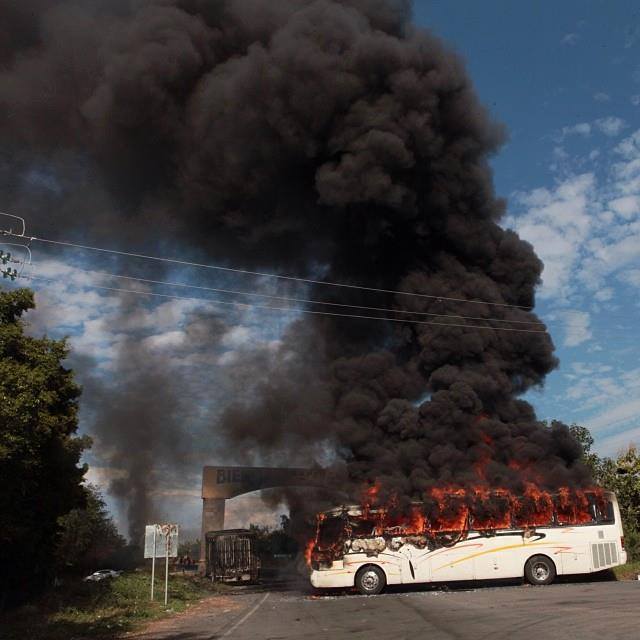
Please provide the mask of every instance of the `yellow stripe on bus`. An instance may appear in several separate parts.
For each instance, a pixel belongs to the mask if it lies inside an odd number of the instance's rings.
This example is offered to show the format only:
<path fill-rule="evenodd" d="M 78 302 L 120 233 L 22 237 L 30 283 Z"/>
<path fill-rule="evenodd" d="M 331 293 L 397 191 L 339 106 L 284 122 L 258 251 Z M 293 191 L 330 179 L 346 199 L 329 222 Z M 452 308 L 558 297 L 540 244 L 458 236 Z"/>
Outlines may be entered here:
<path fill-rule="evenodd" d="M 463 562 L 480 556 L 500 551 L 517 548 L 526 548 L 534 546 L 552 546 L 557 545 L 566 548 L 566 545 L 556 542 L 546 542 L 537 542 L 525 544 L 524 543 L 508 545 L 472 554 L 463 558 L 447 563 L 439 567 L 434 569 L 434 572 L 446 567 L 449 567 Z"/>

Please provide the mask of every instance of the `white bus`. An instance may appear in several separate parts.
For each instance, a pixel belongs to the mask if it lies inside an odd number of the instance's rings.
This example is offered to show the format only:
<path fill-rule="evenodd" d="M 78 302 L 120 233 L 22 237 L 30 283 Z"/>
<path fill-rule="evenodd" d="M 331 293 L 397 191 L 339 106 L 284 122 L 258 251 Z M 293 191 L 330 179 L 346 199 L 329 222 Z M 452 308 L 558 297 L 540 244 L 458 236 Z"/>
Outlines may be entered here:
<path fill-rule="evenodd" d="M 604 508 L 593 508 L 592 522 L 576 525 L 554 524 L 523 528 L 501 528 L 491 531 L 474 531 L 473 526 L 457 537 L 440 538 L 440 542 L 426 544 L 423 537 L 407 535 L 376 535 L 366 514 L 360 506 L 336 508 L 322 513 L 311 557 L 311 584 L 318 589 L 355 587 L 361 594 L 370 595 L 380 593 L 386 585 L 515 578 L 523 577 L 533 585 L 551 584 L 557 575 L 593 573 L 626 563 L 626 554 L 618 504 L 614 493 L 603 492 Z"/>

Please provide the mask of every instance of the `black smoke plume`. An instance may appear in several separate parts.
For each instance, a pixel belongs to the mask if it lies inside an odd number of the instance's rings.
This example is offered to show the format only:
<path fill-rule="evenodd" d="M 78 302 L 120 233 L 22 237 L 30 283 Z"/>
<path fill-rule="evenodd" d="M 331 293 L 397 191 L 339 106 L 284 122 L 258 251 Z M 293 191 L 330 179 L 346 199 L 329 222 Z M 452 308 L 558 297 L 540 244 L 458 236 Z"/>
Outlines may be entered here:
<path fill-rule="evenodd" d="M 217 315 L 200 311 L 188 313 L 180 342 L 167 349 L 159 349 L 153 344 L 154 335 L 146 335 L 144 318 L 148 312 L 143 301 L 121 293 L 118 307 L 109 319 L 122 330 L 115 345 L 110 375 L 99 375 L 96 359 L 74 355 L 71 363 L 83 383 L 83 408 L 86 420 L 96 441 L 94 447 L 106 469 L 109 492 L 124 507 L 131 541 L 140 543 L 144 535 L 144 524 L 164 521 L 171 518 L 159 500 L 170 487 L 184 487 L 186 479 L 196 481 L 200 468 L 211 454 L 195 446 L 201 437 L 208 444 L 214 444 L 209 434 L 200 434 L 197 428 L 199 412 L 209 406 L 209 379 L 203 379 L 197 361 L 198 354 L 212 354 L 229 328 Z"/>
<path fill-rule="evenodd" d="M 430 33 L 411 25 L 410 3 L 400 0 L 98 0 L 2 3 L 3 44 L 0 51 L 1 177 L 8 208 L 31 219 L 39 233 L 63 233 L 114 243 L 114 228 L 121 246 L 157 246 L 168 238 L 213 261 L 407 293 L 397 294 L 313 285 L 304 294 L 330 302 L 394 308 L 393 317 L 490 327 L 541 329 L 532 308 L 542 265 L 530 245 L 499 225 L 506 204 L 494 194 L 489 160 L 506 136 L 480 105 L 460 59 Z M 565 427 L 544 428 L 521 394 L 541 384 L 557 363 L 549 334 L 313 316 L 292 323 L 275 353 L 244 356 L 236 398 L 218 425 L 228 441 L 248 447 L 257 459 L 286 462 L 293 458 L 343 460 L 356 484 L 377 480 L 402 495 L 413 496 L 435 483 L 474 483 L 480 463 L 488 485 L 518 487 L 527 478 L 548 486 L 586 483 L 586 473 L 577 461 L 580 451 Z M 141 422 L 146 411 L 142 392 L 127 395 L 128 413 L 118 420 Z M 56 176 L 57 189 L 33 193 L 33 173 Z M 124 455 L 138 427 L 112 433 Z M 157 417 L 146 428 L 158 433 L 175 423 Z M 448 314 L 509 321 L 451 321 Z M 150 374 L 141 361 L 140 381 Z"/>

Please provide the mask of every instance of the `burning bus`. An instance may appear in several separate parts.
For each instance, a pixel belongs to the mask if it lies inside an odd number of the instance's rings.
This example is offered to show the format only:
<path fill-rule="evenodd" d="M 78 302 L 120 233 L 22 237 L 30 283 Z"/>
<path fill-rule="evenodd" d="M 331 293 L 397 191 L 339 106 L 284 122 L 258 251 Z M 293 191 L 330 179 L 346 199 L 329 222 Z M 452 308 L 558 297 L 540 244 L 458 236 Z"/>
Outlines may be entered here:
<path fill-rule="evenodd" d="M 506 490 L 432 489 L 422 502 L 415 502 L 402 508 L 394 503 L 381 507 L 366 505 L 340 507 L 318 514 L 316 534 L 307 549 L 307 558 L 311 568 L 311 584 L 317 588 L 339 588 L 356 587 L 360 593 L 370 595 L 380 593 L 386 585 L 469 580 L 524 578 L 533 585 L 550 584 L 559 575 L 597 572 L 627 562 L 619 508 L 615 494 L 598 489 L 584 491 L 564 489 L 549 493 L 529 484 L 522 495 L 516 496 Z"/>

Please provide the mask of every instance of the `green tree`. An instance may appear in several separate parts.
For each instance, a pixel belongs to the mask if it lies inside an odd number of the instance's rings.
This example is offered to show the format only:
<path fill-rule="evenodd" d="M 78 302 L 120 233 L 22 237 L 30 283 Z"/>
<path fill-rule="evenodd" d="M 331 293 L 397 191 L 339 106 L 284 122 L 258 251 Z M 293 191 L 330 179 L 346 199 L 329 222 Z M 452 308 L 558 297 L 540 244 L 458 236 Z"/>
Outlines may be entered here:
<path fill-rule="evenodd" d="M 596 483 L 606 489 L 613 491 L 617 497 L 621 513 L 626 542 L 624 542 L 632 560 L 640 559 L 640 453 L 636 447 L 632 445 L 615 458 L 601 457 L 591 451 L 594 440 L 588 429 L 580 425 L 572 424 L 570 430 L 583 449 L 583 462 L 591 469 L 593 477 Z"/>
<path fill-rule="evenodd" d="M 298 552 L 299 546 L 295 539 L 291 536 L 290 518 L 285 515 L 280 515 L 280 527 L 273 529 L 267 526 L 250 524 L 250 530 L 256 534 L 257 538 L 257 547 L 260 554 L 264 556 L 285 555 L 292 555 Z"/>
<path fill-rule="evenodd" d="M 196 562 L 198 560 L 200 552 L 200 539 L 192 539 L 180 543 L 178 549 L 178 556 L 184 558 L 188 556 L 189 557 Z"/>
<path fill-rule="evenodd" d="M 615 481 L 611 482 L 616 488 L 616 492 L 621 498 L 623 505 L 623 518 L 637 530 L 640 531 L 640 453 L 636 447 L 632 445 L 624 452 L 619 455 L 616 459 Z"/>
<path fill-rule="evenodd" d="M 58 570 L 62 573 L 86 574 L 102 568 L 122 568 L 111 564 L 119 563 L 126 544 L 125 539 L 118 533 L 117 528 L 108 512 L 104 501 L 98 489 L 90 484 L 85 487 L 85 507 L 73 509 L 58 519 L 59 529 L 56 547 L 56 562 Z"/>
<path fill-rule="evenodd" d="M 24 313 L 35 306 L 32 292 L 25 289 L 0 292 L 0 475 L 2 482 L 0 497 L 0 606 L 22 601 L 48 584 L 54 569 L 54 548 L 61 516 L 83 503 L 85 494 L 81 484 L 86 467 L 78 465 L 81 453 L 90 443 L 89 438 L 76 437 L 79 388 L 74 381 L 73 373 L 61 365 L 69 353 L 65 341 L 31 337 L 25 334 L 22 318 Z"/>
<path fill-rule="evenodd" d="M 569 428 L 571 433 L 581 446 L 583 451 L 582 460 L 589 468 L 594 476 L 595 477 L 598 475 L 599 471 L 600 458 L 594 453 L 591 450 L 594 443 L 594 439 L 589 431 L 586 427 L 573 423 Z"/>
<path fill-rule="evenodd" d="M 595 476 L 598 483 L 604 487 L 615 492 L 620 508 L 625 535 L 625 545 L 632 560 L 640 560 L 640 453 L 636 447 L 632 445 L 625 451 L 619 454 L 615 459 L 605 458 L 600 459 Z"/>

